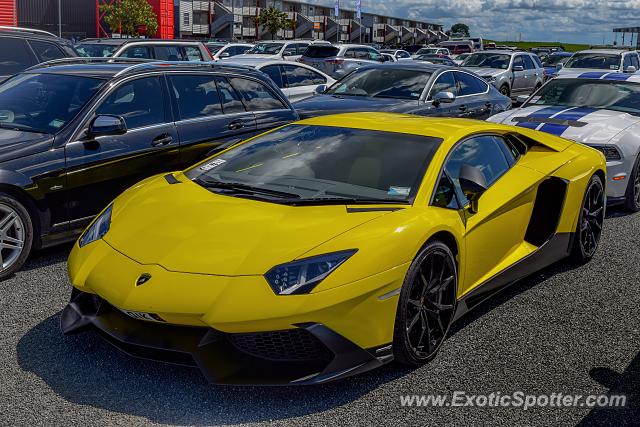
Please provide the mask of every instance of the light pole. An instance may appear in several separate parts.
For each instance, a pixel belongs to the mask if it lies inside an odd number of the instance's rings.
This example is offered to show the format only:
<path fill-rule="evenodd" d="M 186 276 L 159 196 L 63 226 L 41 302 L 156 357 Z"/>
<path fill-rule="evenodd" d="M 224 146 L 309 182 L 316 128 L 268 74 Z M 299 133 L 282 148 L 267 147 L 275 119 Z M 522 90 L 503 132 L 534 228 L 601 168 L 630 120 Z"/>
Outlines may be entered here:
<path fill-rule="evenodd" d="M 61 0 L 58 0 L 58 27 L 59 37 L 62 37 L 62 31 L 61 12 Z"/>

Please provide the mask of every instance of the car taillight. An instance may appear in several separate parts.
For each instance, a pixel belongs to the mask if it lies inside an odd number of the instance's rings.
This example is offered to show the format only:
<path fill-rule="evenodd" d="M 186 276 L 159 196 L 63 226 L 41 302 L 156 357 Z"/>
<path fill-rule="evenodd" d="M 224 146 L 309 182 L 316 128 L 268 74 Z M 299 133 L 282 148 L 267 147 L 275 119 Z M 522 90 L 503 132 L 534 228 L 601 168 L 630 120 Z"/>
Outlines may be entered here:
<path fill-rule="evenodd" d="M 305 62 L 303 58 L 304 57 L 301 57 L 296 60 L 296 61 L 301 63 Z"/>
<path fill-rule="evenodd" d="M 342 59 L 329 59 L 324 61 L 329 64 L 338 64 L 338 65 L 343 63 L 345 61 Z"/>

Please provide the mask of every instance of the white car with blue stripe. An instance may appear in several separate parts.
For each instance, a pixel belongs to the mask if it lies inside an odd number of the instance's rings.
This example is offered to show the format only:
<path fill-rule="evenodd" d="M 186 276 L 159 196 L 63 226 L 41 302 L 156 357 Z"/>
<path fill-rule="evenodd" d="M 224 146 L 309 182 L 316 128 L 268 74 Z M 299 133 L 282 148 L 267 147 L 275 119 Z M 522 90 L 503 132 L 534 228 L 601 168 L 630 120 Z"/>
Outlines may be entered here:
<path fill-rule="evenodd" d="M 551 80 L 524 102 L 520 108 L 503 112 L 488 118 L 492 122 L 508 124 L 546 132 L 585 144 L 599 150 L 605 155 L 607 162 L 607 195 L 609 204 L 623 203 L 627 209 L 634 212 L 640 209 L 640 74 L 599 71 L 591 71 L 571 74 L 566 73 Z"/>

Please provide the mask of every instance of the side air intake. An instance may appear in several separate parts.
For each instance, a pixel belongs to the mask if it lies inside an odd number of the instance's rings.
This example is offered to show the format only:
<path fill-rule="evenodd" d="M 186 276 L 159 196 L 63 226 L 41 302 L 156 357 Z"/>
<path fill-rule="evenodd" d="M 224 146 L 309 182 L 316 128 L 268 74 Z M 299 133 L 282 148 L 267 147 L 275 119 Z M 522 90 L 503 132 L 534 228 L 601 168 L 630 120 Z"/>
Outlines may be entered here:
<path fill-rule="evenodd" d="M 566 194 L 568 184 L 565 180 L 555 177 L 551 177 L 544 181 L 539 185 L 534 206 L 531 217 L 525 236 L 526 241 L 536 246 L 540 246 L 552 237 L 556 231 L 559 221 Z"/>

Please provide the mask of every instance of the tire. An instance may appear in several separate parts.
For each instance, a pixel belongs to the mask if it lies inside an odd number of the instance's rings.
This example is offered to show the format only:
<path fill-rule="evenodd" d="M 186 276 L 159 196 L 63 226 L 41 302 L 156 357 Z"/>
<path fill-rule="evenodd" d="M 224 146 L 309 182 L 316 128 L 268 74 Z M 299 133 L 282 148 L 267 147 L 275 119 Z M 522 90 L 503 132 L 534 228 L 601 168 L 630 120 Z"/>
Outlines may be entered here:
<path fill-rule="evenodd" d="M 0 281 L 8 278 L 22 267 L 30 253 L 33 242 L 33 224 L 30 216 L 27 210 L 21 203 L 11 196 L 5 193 L 0 193 Z"/>
<path fill-rule="evenodd" d="M 504 84 L 500 87 L 499 92 L 505 96 L 510 97 L 510 90 L 508 85 Z"/>
<path fill-rule="evenodd" d="M 393 346 L 395 360 L 401 364 L 411 366 L 419 366 L 433 359 L 447 336 L 456 309 L 457 270 L 454 256 L 446 245 L 437 240 L 426 245 L 418 254 L 410 266 L 402 286 L 395 319 Z"/>
<path fill-rule="evenodd" d="M 579 264 L 583 264 L 591 260 L 597 249 L 600 241 L 605 213 L 605 199 L 604 186 L 601 179 L 596 175 L 592 176 L 586 189 L 580 209 L 580 213 L 578 222 L 573 240 L 573 244 L 571 256 L 573 261 Z"/>
<path fill-rule="evenodd" d="M 624 207 L 627 211 L 632 212 L 636 212 L 640 211 L 640 154 L 634 164 L 625 196 Z"/>

